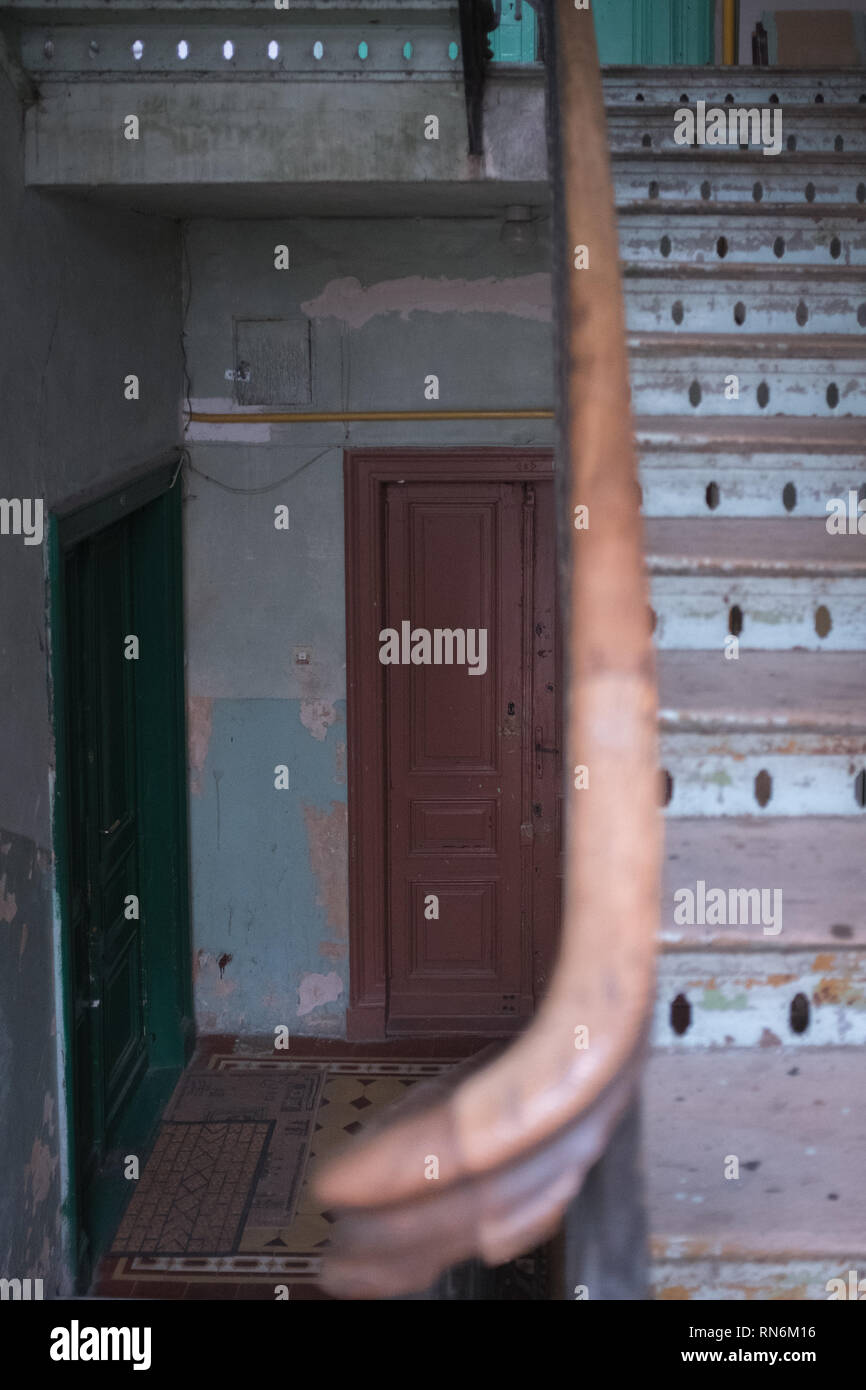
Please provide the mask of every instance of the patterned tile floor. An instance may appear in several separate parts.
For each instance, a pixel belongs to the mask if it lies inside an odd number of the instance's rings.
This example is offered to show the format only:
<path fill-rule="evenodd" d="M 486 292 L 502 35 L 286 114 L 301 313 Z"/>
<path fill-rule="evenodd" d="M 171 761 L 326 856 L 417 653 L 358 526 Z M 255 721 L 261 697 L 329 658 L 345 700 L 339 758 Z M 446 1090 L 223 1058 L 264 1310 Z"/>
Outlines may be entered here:
<path fill-rule="evenodd" d="M 180 1080 L 111 1247 L 98 1270 L 91 1292 L 104 1297 L 195 1299 L 277 1298 L 323 1299 L 327 1297 L 315 1283 L 333 1233 L 334 1217 L 311 1196 L 314 1168 L 420 1080 L 440 1074 L 491 1039 L 370 1046 L 292 1041 L 286 1055 L 256 1052 L 243 1042 L 219 1039 L 204 1045 Z"/>

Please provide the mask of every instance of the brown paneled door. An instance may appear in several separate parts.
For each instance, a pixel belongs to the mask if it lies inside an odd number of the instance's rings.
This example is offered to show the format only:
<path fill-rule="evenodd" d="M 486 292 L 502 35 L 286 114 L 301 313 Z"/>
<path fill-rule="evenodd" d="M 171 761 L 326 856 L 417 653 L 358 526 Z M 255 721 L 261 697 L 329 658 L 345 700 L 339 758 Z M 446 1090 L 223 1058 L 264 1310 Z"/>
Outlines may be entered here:
<path fill-rule="evenodd" d="M 560 883 L 561 768 L 556 627 L 553 486 L 548 459 L 506 459 L 505 476 L 449 476 L 445 454 L 433 479 L 407 461 L 400 479 L 380 478 L 378 534 L 381 582 L 380 623 L 375 635 L 381 708 L 381 797 L 353 796 L 354 813 L 382 817 L 381 852 L 385 1032 L 394 1034 L 512 1031 L 528 1019 L 544 989 L 558 934 Z M 367 921 L 364 956 L 371 957 L 378 922 Z"/>

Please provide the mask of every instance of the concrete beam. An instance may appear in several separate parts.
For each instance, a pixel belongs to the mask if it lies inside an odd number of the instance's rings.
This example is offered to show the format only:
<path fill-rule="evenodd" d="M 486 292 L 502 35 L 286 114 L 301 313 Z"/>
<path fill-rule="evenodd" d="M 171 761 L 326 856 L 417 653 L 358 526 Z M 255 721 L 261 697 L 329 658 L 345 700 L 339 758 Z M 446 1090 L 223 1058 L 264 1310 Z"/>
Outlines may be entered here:
<path fill-rule="evenodd" d="M 119 190 L 232 190 L 236 209 L 243 211 L 246 193 L 254 203 L 257 189 L 308 190 L 304 211 L 309 213 L 317 189 L 332 204 L 336 187 L 348 197 L 344 212 L 380 211 L 379 194 L 390 187 L 422 186 L 429 198 L 437 189 L 464 190 L 468 196 L 492 188 L 496 203 L 547 201 L 547 174 L 543 85 L 501 78 L 490 82 L 485 107 L 485 156 L 475 159 L 468 157 L 463 89 L 460 81 L 399 83 L 315 82 L 151 82 L 47 83 L 39 104 L 27 114 L 25 177 L 31 187 L 108 195 Z M 126 117 L 137 116 L 139 139 L 124 138 Z M 438 120 L 438 139 L 425 138 L 430 116 Z M 401 198 L 402 216 L 412 208 Z"/>

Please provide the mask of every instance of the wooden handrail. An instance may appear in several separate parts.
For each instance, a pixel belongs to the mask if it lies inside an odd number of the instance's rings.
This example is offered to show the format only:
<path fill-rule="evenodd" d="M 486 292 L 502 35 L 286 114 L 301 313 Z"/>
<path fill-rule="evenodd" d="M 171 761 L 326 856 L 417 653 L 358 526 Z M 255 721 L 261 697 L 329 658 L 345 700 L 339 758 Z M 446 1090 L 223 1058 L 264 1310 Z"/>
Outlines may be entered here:
<path fill-rule="evenodd" d="M 567 777 L 566 874 L 561 945 L 548 994 L 529 1028 L 494 1061 L 465 1069 L 394 1114 L 389 1123 L 330 1163 L 315 1183 L 320 1200 L 339 1211 L 338 1248 L 325 1265 L 324 1286 L 340 1297 L 384 1297 L 425 1288 L 444 1267 L 475 1256 L 500 1264 L 552 1235 L 591 1166 L 597 1161 L 636 1088 L 652 995 L 659 892 L 660 830 L 656 737 L 657 701 L 632 432 L 617 234 L 601 82 L 591 10 L 576 10 L 572 0 L 553 0 L 548 9 L 549 114 L 557 236 L 554 269 L 560 354 L 559 538 L 566 651 L 566 767 L 587 766 L 590 786 L 577 790 Z M 589 528 L 576 530 L 572 521 L 577 506 L 588 508 Z M 588 1048 L 579 1047 L 578 1029 L 588 1029 Z M 428 1177 L 433 1156 L 438 1160 L 438 1179 Z"/>

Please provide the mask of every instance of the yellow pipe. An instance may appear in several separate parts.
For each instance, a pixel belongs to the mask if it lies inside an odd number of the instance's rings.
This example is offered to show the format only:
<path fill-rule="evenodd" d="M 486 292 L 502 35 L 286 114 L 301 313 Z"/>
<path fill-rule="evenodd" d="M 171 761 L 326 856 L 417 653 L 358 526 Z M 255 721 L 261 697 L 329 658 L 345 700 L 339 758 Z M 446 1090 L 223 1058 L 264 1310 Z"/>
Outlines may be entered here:
<path fill-rule="evenodd" d="M 736 45 L 736 0 L 723 0 L 723 64 L 728 65 L 735 65 L 737 60 Z"/>
<path fill-rule="evenodd" d="M 554 410 L 503 410 L 413 411 L 377 411 L 277 412 L 268 413 L 242 412 L 213 413 L 209 412 L 190 412 L 188 419 L 194 423 L 314 423 L 360 421 L 382 422 L 387 421 L 474 420 L 554 419 Z"/>

